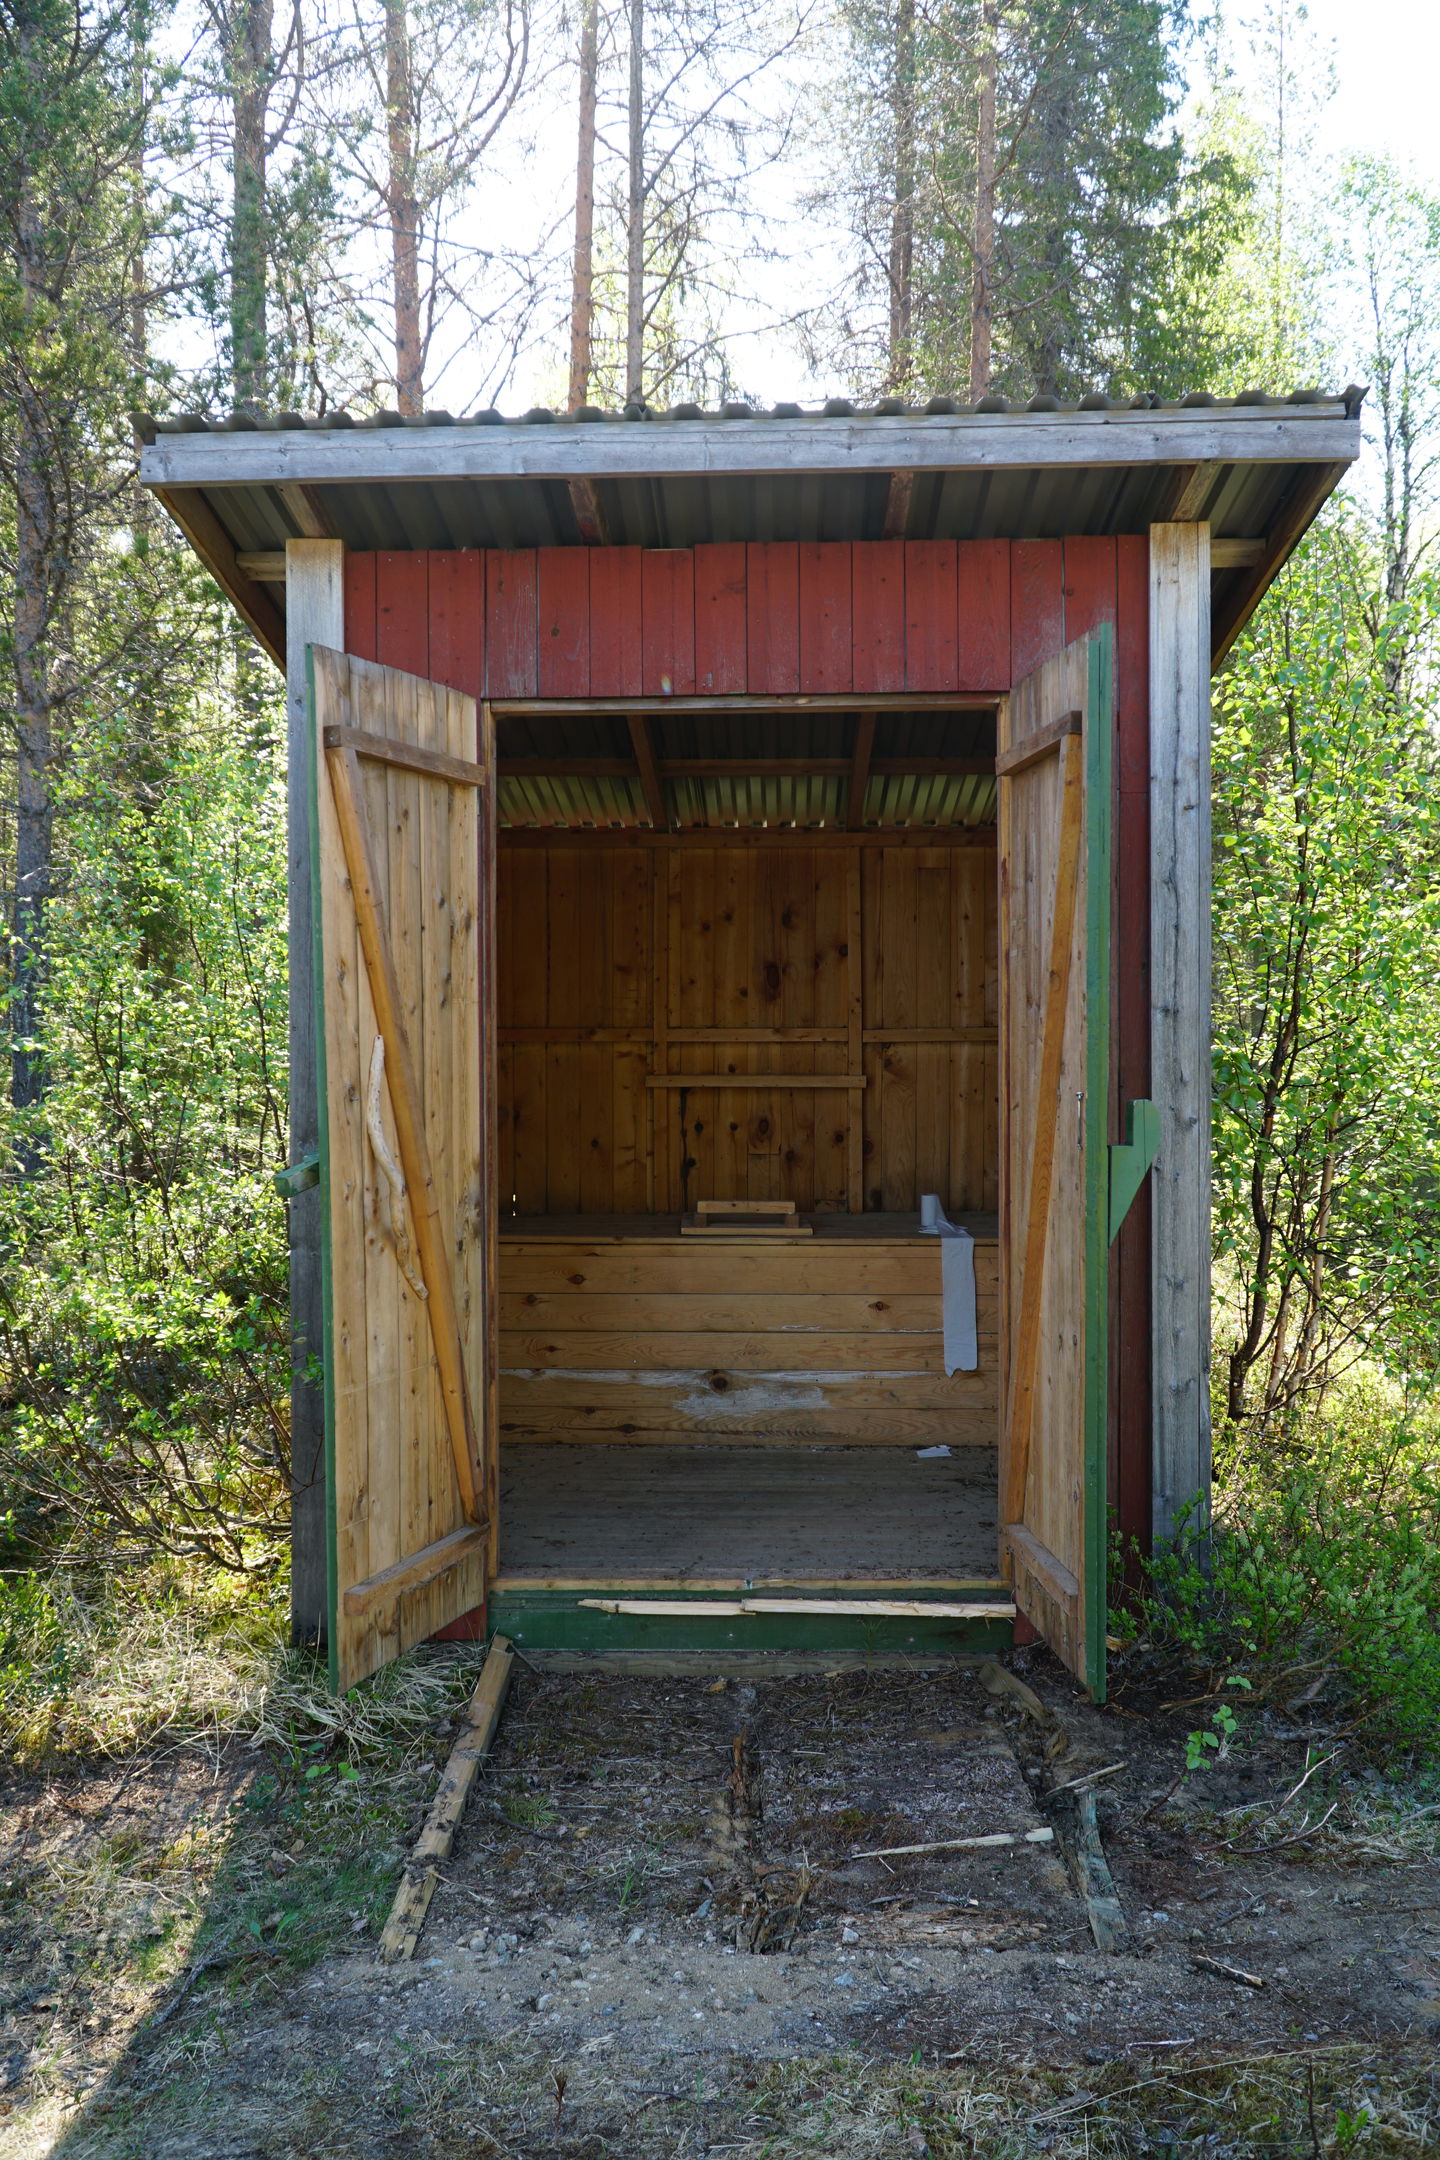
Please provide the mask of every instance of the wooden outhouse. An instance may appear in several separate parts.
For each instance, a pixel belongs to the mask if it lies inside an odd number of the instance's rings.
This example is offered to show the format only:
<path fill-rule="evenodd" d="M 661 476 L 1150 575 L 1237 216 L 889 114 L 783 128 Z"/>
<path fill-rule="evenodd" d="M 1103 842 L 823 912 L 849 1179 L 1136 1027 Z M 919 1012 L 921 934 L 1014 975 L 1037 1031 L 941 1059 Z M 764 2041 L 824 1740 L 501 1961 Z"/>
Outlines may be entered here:
<path fill-rule="evenodd" d="M 1208 1482 L 1209 1123 L 1209 676 L 1360 445 L 1356 398 L 1285 398 L 903 407 L 498 415 L 161 422 L 148 430 L 142 472 L 289 681 L 291 1062 L 296 1626 L 325 1635 L 340 1686 L 447 1625 L 498 1627 L 530 1648 L 911 1650 L 995 1647 L 1037 1630 L 1093 1691 L 1104 1689 L 1106 1537 L 1163 1538 Z M 921 1232 L 927 1194 L 973 1242 Z"/>

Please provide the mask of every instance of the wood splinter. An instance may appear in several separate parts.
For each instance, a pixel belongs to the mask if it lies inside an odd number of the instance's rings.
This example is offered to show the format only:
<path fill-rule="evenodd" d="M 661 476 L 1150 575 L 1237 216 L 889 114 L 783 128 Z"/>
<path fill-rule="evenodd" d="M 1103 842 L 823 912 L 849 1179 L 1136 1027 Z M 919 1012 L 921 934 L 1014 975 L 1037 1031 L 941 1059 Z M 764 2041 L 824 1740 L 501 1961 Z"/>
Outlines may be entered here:
<path fill-rule="evenodd" d="M 923 1854 L 956 1850 L 1047 1844 L 1054 1840 L 1053 1828 L 1046 1826 L 1019 1833 L 1007 1832 L 869 1850 L 852 1854 L 853 1859 Z"/>
<path fill-rule="evenodd" d="M 496 1634 L 423 1829 L 408 1863 L 380 1939 L 379 1958 L 385 1964 L 412 1959 L 439 1877 L 439 1866 L 448 1858 L 473 1784 L 494 1736 L 511 1677 L 515 1652 L 509 1639 Z"/>
<path fill-rule="evenodd" d="M 1229 1965 L 1207 1955 L 1196 1953 L 1191 1960 L 1196 1968 L 1253 1989 L 1264 1989 L 1268 1984 L 1263 1977 Z"/>

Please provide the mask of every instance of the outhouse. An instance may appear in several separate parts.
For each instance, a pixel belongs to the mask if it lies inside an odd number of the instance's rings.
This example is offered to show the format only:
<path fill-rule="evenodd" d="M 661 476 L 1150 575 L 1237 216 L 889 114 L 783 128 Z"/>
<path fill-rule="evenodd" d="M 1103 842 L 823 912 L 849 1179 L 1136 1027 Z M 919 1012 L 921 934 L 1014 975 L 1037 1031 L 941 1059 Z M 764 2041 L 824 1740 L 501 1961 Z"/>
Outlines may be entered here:
<path fill-rule="evenodd" d="M 1092 1691 L 1104 1690 L 1107 1537 L 1162 1539 L 1208 1486 L 1209 1128 L 1209 676 L 1360 446 L 1357 398 L 1267 398 L 902 405 L 652 412 L 158 422 L 148 427 L 141 471 L 289 682 L 294 1594 L 297 1627 L 326 1637 L 338 1686 L 446 1627 L 499 1628 L 531 1649 L 908 1651 L 919 1657 L 1040 1633 Z"/>

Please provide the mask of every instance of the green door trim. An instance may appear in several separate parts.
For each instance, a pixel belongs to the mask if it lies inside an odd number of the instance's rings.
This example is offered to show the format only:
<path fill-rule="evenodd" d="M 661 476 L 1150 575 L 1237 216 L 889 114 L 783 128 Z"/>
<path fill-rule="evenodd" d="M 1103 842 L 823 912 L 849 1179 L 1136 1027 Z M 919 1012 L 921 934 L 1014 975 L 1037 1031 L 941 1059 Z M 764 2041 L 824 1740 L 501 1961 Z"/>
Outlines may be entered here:
<path fill-rule="evenodd" d="M 1084 728 L 1086 804 L 1086 954 L 1084 1438 L 1082 1479 L 1084 1576 L 1083 1601 L 1085 1682 L 1097 1703 L 1105 1699 L 1107 1615 L 1107 1504 L 1110 1194 L 1109 1104 L 1111 1061 L 1111 939 L 1112 787 L 1114 712 L 1114 639 L 1107 624 L 1089 635 L 1086 722 Z"/>

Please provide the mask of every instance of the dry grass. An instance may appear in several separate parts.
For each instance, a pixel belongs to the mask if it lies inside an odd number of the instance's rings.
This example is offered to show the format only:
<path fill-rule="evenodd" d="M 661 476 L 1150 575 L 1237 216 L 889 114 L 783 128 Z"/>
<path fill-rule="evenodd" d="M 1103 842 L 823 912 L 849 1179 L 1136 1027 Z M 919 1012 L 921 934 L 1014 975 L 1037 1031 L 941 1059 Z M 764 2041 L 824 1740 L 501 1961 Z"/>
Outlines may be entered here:
<path fill-rule="evenodd" d="M 1104 2067 L 1091 2071 L 1018 2064 L 986 2073 L 967 2065 L 936 2071 L 910 2065 L 784 2065 L 762 2078 L 744 2137 L 708 2146 L 714 2160 L 901 2160 L 955 2160 L 976 2154 L 992 2160 L 1046 2153 L 1054 2160 L 1129 2160 L 1129 2156 L 1204 2153 L 1218 2160 L 1259 2160 L 1259 2155 L 1423 2155 L 1440 2151 L 1440 2084 L 1432 2053 L 1390 2054 L 1358 2047 Z"/>

